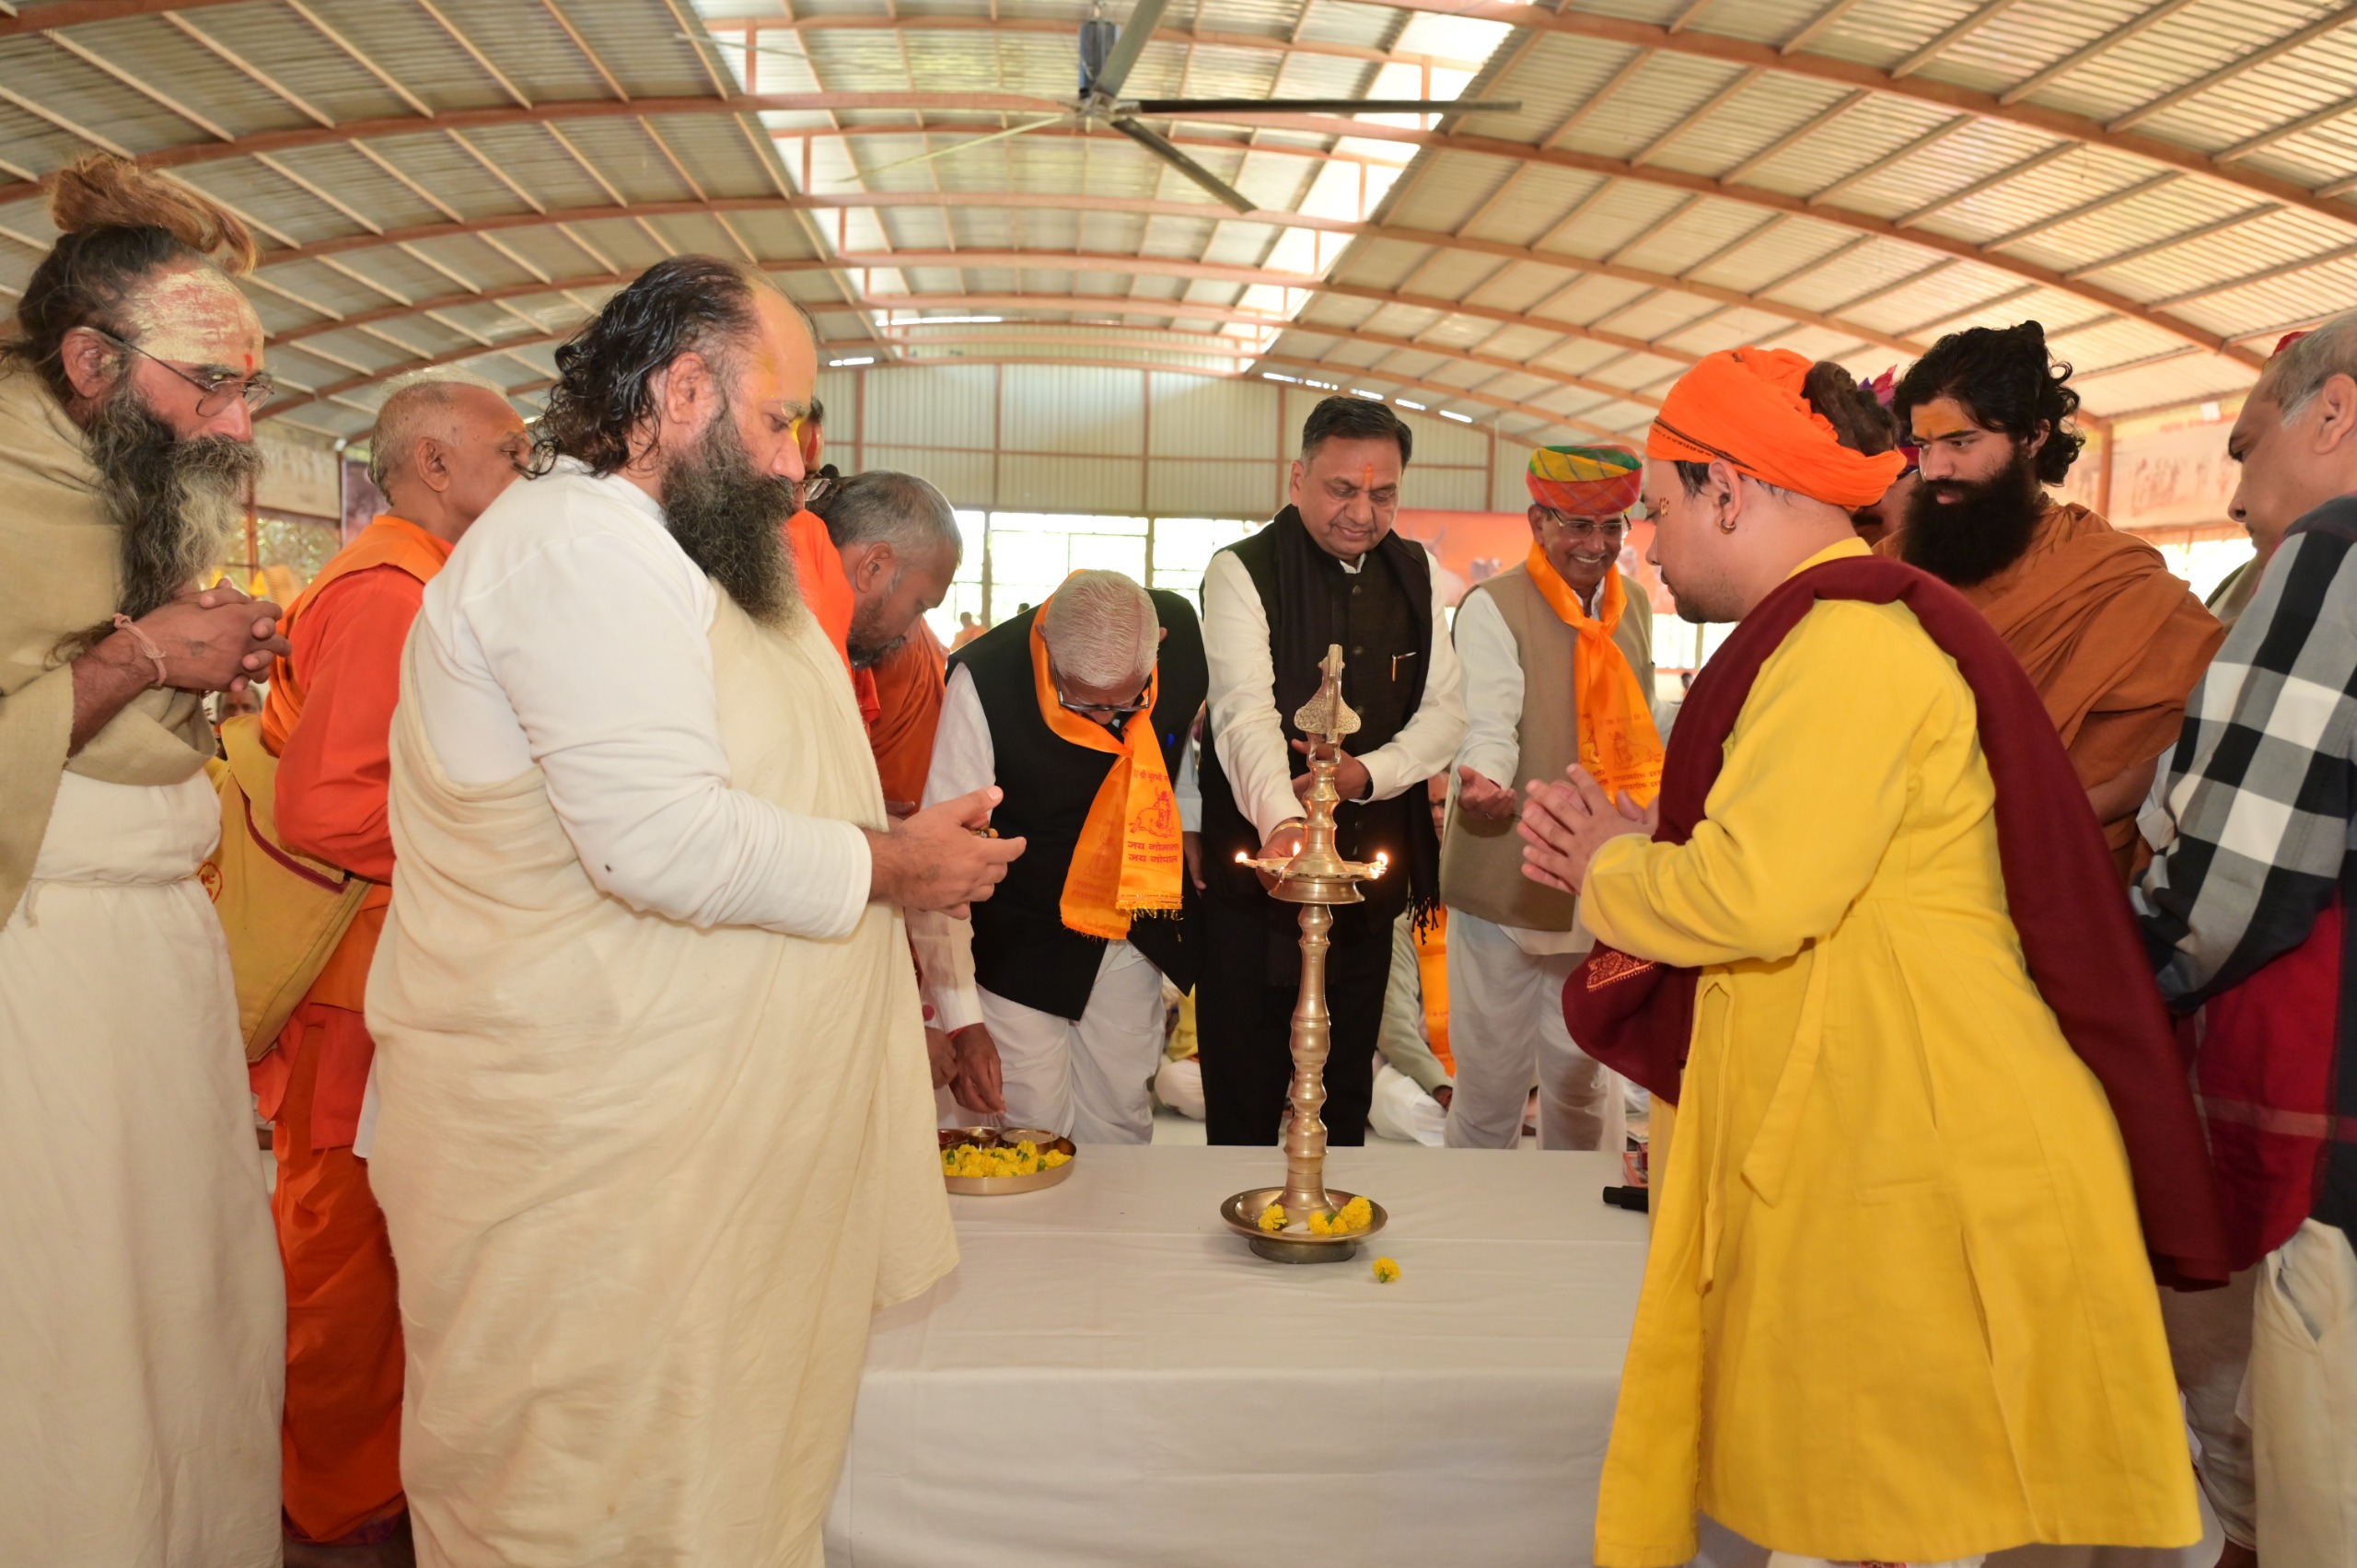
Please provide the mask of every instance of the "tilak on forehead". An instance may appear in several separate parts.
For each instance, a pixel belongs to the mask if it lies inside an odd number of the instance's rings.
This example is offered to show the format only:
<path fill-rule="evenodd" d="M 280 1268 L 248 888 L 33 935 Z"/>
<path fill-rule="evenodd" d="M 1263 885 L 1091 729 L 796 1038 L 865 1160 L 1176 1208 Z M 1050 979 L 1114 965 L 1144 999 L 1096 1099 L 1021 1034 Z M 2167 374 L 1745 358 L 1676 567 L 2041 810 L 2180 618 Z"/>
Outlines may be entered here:
<path fill-rule="evenodd" d="M 157 358 L 189 365 L 215 365 L 250 374 L 260 362 L 263 330 L 250 301 L 228 277 L 210 266 L 189 266 L 172 270 L 134 292 L 125 304 L 122 326 L 133 343 Z"/>

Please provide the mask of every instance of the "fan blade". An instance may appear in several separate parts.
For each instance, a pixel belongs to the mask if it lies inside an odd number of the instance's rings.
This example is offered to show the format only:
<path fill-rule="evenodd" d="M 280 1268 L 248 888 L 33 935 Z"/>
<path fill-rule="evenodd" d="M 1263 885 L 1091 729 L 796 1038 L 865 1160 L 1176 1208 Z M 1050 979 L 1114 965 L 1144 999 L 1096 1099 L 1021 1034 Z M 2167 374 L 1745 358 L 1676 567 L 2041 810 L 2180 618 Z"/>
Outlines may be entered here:
<path fill-rule="evenodd" d="M 1122 117 L 1110 121 L 1111 128 L 1140 144 L 1179 172 L 1238 213 L 1248 214 L 1257 210 L 1253 202 L 1157 134 L 1131 118 Z"/>
<path fill-rule="evenodd" d="M 1033 130 L 1059 122 L 1066 117 L 1061 114 L 1043 118 L 986 135 L 961 141 L 865 171 L 863 178 L 871 178 L 900 168 L 926 162 L 1018 135 Z"/>
<path fill-rule="evenodd" d="M 1109 97 L 1116 97 L 1151 37 L 1168 4 L 1168 0 L 1137 0 L 1128 19 L 1122 24 L 1114 48 L 1093 85 L 1094 89 Z"/>
<path fill-rule="evenodd" d="M 1190 113 L 1237 113 L 1241 112 L 1434 114 L 1517 113 L 1522 106 L 1518 102 L 1492 100 L 1304 99 L 1207 99 L 1137 100 L 1123 103 L 1124 110 L 1145 115 L 1182 117 Z"/>

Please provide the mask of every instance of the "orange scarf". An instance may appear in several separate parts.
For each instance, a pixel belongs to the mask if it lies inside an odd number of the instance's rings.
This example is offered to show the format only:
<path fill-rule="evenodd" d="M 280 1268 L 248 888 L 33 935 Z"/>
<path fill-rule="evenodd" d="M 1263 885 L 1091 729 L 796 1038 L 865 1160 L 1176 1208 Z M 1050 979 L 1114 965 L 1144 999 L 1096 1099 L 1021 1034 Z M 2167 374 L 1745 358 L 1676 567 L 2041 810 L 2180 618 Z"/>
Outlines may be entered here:
<path fill-rule="evenodd" d="M 1641 805 L 1649 804 L 1659 792 L 1665 749 L 1631 664 L 1611 637 L 1628 606 L 1625 587 L 1618 570 L 1608 571 L 1602 585 L 1598 616 L 1587 615 L 1577 595 L 1534 540 L 1525 563 L 1530 579 L 1561 620 L 1575 631 L 1574 684 L 1581 765 L 1610 793 L 1627 793 Z"/>
<path fill-rule="evenodd" d="M 1150 712 L 1158 693 L 1158 669 L 1145 690 L 1146 710 L 1130 716 L 1118 741 L 1105 726 L 1061 706 L 1050 668 L 1047 645 L 1040 633 L 1048 600 L 1034 612 L 1029 639 L 1037 695 L 1044 720 L 1055 735 L 1084 749 L 1115 753 L 1117 758 L 1090 806 L 1062 889 L 1059 910 L 1063 923 L 1074 931 L 1109 940 L 1125 940 L 1136 915 L 1176 914 L 1181 907 L 1182 848 L 1177 804 Z"/>

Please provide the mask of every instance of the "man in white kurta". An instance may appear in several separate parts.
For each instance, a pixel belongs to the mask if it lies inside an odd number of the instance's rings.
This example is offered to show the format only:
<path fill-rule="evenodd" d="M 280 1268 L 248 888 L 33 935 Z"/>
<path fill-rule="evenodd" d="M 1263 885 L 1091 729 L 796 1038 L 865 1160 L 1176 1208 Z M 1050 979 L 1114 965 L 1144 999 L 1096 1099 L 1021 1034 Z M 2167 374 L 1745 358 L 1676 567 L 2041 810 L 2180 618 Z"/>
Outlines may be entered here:
<path fill-rule="evenodd" d="M 368 991 L 382 1100 L 371 1168 L 399 1265 L 409 1358 L 402 1460 L 422 1564 L 813 1564 L 848 1430 L 871 1311 L 924 1288 L 956 1260 L 936 1161 L 918 1004 L 896 903 L 960 908 L 987 890 L 1021 842 L 977 837 L 988 804 L 969 800 L 890 826 L 841 656 L 798 599 L 782 542 L 816 357 L 807 323 L 759 273 L 692 256 L 650 268 L 575 340 L 540 436 L 555 470 L 494 503 L 430 587 L 411 639 L 392 749 L 391 825 L 403 867 Z"/>
<path fill-rule="evenodd" d="M 1532 544 L 1527 559 L 1469 589 L 1453 623 L 1468 724 L 1457 761 L 1454 800 L 1443 844 L 1441 890 L 1450 912 L 1447 964 L 1457 1079 L 1446 1134 L 1451 1147 L 1512 1148 L 1519 1142 L 1534 1075 L 1538 1087 L 1538 1129 L 1541 1148 L 1620 1151 L 1625 1124 L 1621 1082 L 1570 1038 L 1561 1004 L 1564 981 L 1592 945 L 1571 898 L 1520 877 L 1521 842 L 1514 830 L 1518 783 L 1558 777 L 1596 744 L 1583 729 L 1582 693 L 1624 679 L 1624 723 L 1640 726 L 1656 765 L 1661 750 L 1649 716 L 1654 679 L 1648 598 L 1618 567 L 1643 473 L 1636 454 L 1620 447 L 1536 447 L 1527 470 Z M 1600 671 L 1581 667 L 1599 659 L 1617 667 Z"/>
<path fill-rule="evenodd" d="M 198 573 L 218 562 L 254 457 L 250 403 L 267 398 L 259 320 L 207 252 L 229 221 L 185 192 L 158 192 L 129 167 L 102 158 L 62 175 L 51 215 L 63 236 L 22 296 L 28 331 L 0 364 L 0 1563 L 27 1568 L 274 1568 L 279 1562 L 278 1423 L 284 1346 L 283 1293 L 245 1074 L 237 997 L 223 934 L 197 872 L 218 839 L 219 806 L 204 769 L 215 745 L 199 694 L 239 687 L 278 650 L 273 607 L 193 587 Z M 160 209 L 108 212 L 121 195 L 161 196 Z M 171 217 L 168 241 L 134 225 Z"/>
<path fill-rule="evenodd" d="M 1164 1059 L 1166 972 L 1179 990 L 1192 988 L 1201 947 L 1182 862 L 1140 866 L 1132 886 L 1168 906 L 1144 916 L 1110 907 L 1086 912 L 1086 896 L 1073 885 L 1091 817 L 1120 809 L 1144 746 L 1156 746 L 1165 774 L 1177 774 L 1206 681 L 1200 626 L 1190 606 L 1176 593 L 1150 593 L 1119 572 L 1076 571 L 1041 606 L 1003 622 L 954 655 L 923 798 L 929 806 L 997 784 L 1005 794 L 997 817 L 1003 830 L 1021 830 L 1031 848 L 996 895 L 967 922 L 938 914 L 911 915 L 911 926 L 930 1005 L 958 1053 L 952 1109 L 1000 1115 L 1007 1127 L 1044 1129 L 1083 1143 L 1150 1143 L 1154 1125 L 1149 1084 Z M 1175 849 L 1178 831 L 1198 831 L 1200 805 L 1172 788 L 1175 817 L 1159 830 Z"/>

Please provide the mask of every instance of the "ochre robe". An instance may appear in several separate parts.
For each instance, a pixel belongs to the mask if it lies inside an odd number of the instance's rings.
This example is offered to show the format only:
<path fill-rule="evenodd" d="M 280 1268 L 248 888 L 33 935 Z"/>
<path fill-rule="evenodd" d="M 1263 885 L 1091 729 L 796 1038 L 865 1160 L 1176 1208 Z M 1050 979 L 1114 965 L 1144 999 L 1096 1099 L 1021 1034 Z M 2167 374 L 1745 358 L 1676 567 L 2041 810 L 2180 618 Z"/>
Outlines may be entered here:
<path fill-rule="evenodd" d="M 2224 630 L 2152 545 L 2116 529 L 2099 515 L 2073 503 L 2048 507 L 2024 556 L 1995 575 L 1959 591 L 1980 608 L 2014 653 L 2036 685 L 2084 786 L 2092 787 L 2163 755 L 2177 739 L 2188 695 L 2223 639 Z M 2142 845 L 2134 824 L 2141 799 L 2103 824 L 2123 877 L 2131 873 Z M 1886 555 L 1898 553 L 1894 539 L 1878 547 Z"/>
<path fill-rule="evenodd" d="M 869 738 L 888 806 L 914 805 L 922 799 L 945 693 L 946 653 L 928 625 L 920 618 L 900 647 L 877 665 L 872 672 L 877 713 L 867 723 Z"/>
<path fill-rule="evenodd" d="M 1816 606 L 1766 662 L 1734 729 L 1701 824 L 1685 845 L 1618 837 L 1596 853 L 1582 892 L 1582 915 L 1599 940 L 1638 957 L 1700 970 L 1690 1053 L 1600 1494 L 1596 1560 L 1608 1568 L 1658 1568 L 1692 1556 L 1697 1508 L 1763 1546 L 1832 1560 L 1938 1562 L 2037 1541 L 2175 1547 L 2200 1534 L 2177 1400 L 2122 1142 L 2106 1096 L 2029 979 L 2007 904 L 1972 689 L 1903 607 L 1831 600 Z M 1866 551 L 1852 540 L 1815 559 Z"/>
<path fill-rule="evenodd" d="M 263 717 L 263 742 L 279 756 L 275 819 L 285 846 L 375 883 L 343 940 L 251 1075 L 261 1113 L 273 1121 L 277 1176 L 272 1198 L 287 1290 L 287 1376 L 282 1434 L 284 1508 L 298 1531 L 314 1541 L 336 1540 L 401 1510 L 399 1444 L 403 1353 L 394 1265 L 366 1166 L 352 1151 L 374 1047 L 365 1024 L 365 986 L 389 900 L 395 857 L 388 821 L 389 740 L 403 643 L 430 580 L 451 547 L 411 522 L 380 516 L 336 556 L 292 608 L 284 627 L 292 655 L 275 667 Z"/>

